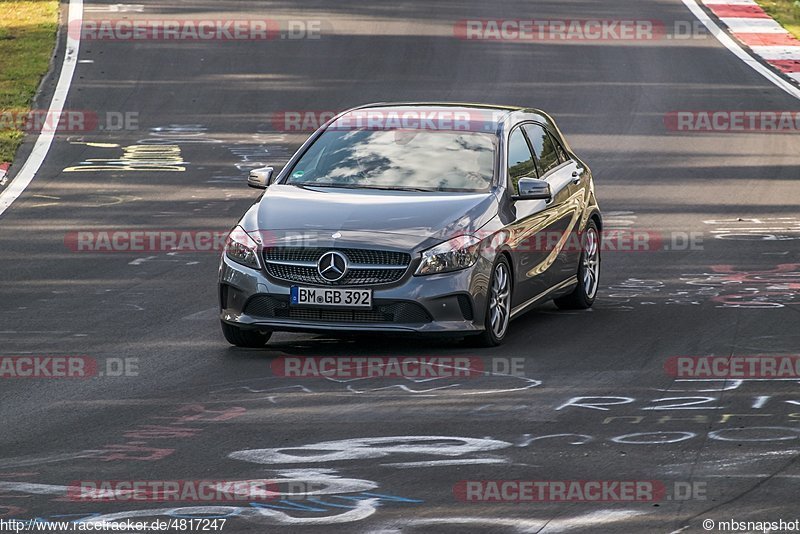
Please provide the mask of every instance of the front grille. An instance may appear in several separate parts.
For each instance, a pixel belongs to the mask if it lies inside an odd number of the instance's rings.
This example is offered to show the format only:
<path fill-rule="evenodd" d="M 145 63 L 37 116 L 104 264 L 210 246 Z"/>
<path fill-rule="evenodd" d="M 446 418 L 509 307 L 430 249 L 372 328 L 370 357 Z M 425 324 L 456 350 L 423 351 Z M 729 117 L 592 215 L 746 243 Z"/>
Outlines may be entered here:
<path fill-rule="evenodd" d="M 264 249 L 264 259 L 268 261 L 301 261 L 316 262 L 325 253 L 332 250 L 342 253 L 353 263 L 359 264 L 392 265 L 396 266 L 407 265 L 410 261 L 410 255 L 406 253 L 393 251 L 345 248 L 301 247 L 270 247 Z"/>
<path fill-rule="evenodd" d="M 251 298 L 245 308 L 244 313 L 258 318 L 295 319 L 302 321 L 310 321 L 352 323 L 428 323 L 433 320 L 426 310 L 420 305 L 414 302 L 396 301 L 376 301 L 372 309 L 356 309 L 352 310 L 324 308 L 289 306 L 288 297 L 260 295 Z"/>
<path fill-rule="evenodd" d="M 276 311 L 281 309 L 288 308 L 288 298 L 284 299 L 279 299 L 268 296 L 255 296 L 249 300 L 244 309 L 244 313 L 256 317 L 272 318 L 276 316 Z"/>
<path fill-rule="evenodd" d="M 303 267 L 290 265 L 272 264 L 267 264 L 267 272 L 273 277 L 287 281 L 311 284 L 326 285 L 374 285 L 395 282 L 403 276 L 404 270 L 384 269 L 358 269 L 350 268 L 344 278 L 337 282 L 333 283 L 327 281 L 320 276 L 316 267 Z"/>
<path fill-rule="evenodd" d="M 329 310 L 313 309 L 291 308 L 287 313 L 288 318 L 306 321 L 349 322 L 358 323 L 368 323 L 391 322 L 391 318 L 387 318 L 387 314 L 371 310 Z"/>
<path fill-rule="evenodd" d="M 412 257 L 407 253 L 392 251 L 345 248 L 341 249 L 302 247 L 270 247 L 263 250 L 267 274 L 275 278 L 286 281 L 320 285 L 328 285 L 349 286 L 386 284 L 396 282 L 404 276 Z M 349 269 L 343 278 L 335 282 L 331 282 L 323 278 L 318 272 L 317 263 L 322 255 L 332 250 L 339 252 L 348 257 Z"/>

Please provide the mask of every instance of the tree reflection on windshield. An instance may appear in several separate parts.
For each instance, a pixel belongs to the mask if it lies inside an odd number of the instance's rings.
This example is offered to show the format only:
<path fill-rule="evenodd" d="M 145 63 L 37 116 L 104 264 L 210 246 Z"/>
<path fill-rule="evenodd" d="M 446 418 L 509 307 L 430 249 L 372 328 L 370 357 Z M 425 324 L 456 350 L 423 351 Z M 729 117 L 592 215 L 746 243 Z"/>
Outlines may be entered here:
<path fill-rule="evenodd" d="M 320 136 L 293 167 L 286 183 L 296 185 L 413 190 L 484 192 L 490 188 L 493 175 L 496 137 L 488 133 L 433 130 L 365 130 L 328 130 Z"/>

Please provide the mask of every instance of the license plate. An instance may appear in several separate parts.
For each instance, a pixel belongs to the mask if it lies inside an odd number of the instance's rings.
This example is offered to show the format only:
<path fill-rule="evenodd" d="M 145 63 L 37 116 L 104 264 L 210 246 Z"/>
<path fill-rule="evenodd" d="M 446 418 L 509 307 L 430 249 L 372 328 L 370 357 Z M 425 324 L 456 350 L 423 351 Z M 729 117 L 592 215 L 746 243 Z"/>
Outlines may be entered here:
<path fill-rule="evenodd" d="M 300 305 L 369 308 L 372 306 L 372 290 L 368 289 L 350 289 L 307 287 L 291 286 L 291 305 Z"/>

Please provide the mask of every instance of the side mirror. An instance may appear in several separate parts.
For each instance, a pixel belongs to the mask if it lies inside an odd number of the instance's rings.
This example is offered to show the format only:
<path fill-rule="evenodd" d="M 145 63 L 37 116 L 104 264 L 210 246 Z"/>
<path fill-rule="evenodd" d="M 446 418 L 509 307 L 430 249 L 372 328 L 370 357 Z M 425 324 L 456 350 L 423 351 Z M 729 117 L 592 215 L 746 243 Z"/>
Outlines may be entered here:
<path fill-rule="evenodd" d="M 548 201 L 552 200 L 552 195 L 550 185 L 547 181 L 539 179 L 527 177 L 528 178 L 521 178 L 518 183 L 518 194 L 511 197 L 514 200 L 544 200 Z"/>
<path fill-rule="evenodd" d="M 249 187 L 260 189 L 266 189 L 271 184 L 274 171 L 274 167 L 264 167 L 262 168 L 254 169 L 250 171 L 247 182 Z"/>

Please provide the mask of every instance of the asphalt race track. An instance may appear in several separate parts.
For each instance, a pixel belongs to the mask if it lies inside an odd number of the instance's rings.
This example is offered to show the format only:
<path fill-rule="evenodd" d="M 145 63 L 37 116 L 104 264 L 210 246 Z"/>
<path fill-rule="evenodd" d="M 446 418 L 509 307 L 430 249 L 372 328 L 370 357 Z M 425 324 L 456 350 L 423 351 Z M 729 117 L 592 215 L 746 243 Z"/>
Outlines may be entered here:
<path fill-rule="evenodd" d="M 668 29 L 695 18 L 680 0 L 586 0 L 391 2 L 139 0 L 142 12 L 114 12 L 111 4 L 85 3 L 84 20 L 130 16 L 321 21 L 319 39 L 180 41 L 83 40 L 65 109 L 135 115 L 135 127 L 59 131 L 37 177 L 0 220 L 0 356 L 82 355 L 97 361 L 104 375 L 85 379 L 3 379 L 0 385 L 0 518 L 47 520 L 226 517 L 225 532 L 703 532 L 702 520 L 770 521 L 797 519 L 800 396 L 796 380 L 678 380 L 665 369 L 673 356 L 800 355 L 800 175 L 800 144 L 796 133 L 671 131 L 664 116 L 680 110 L 800 110 L 800 102 L 752 70 L 711 36 L 643 41 L 523 42 L 457 39 L 453 27 L 460 19 L 578 19 L 658 20 Z M 286 111 L 340 110 L 371 101 L 457 101 L 536 106 L 552 113 L 574 148 L 592 167 L 607 229 L 639 231 L 653 239 L 646 250 L 604 250 L 599 298 L 591 312 L 563 312 L 548 304 L 514 321 L 507 343 L 496 349 L 467 348 L 456 340 L 275 334 L 265 350 L 235 349 L 223 340 L 217 319 L 217 251 L 98 252 L 73 250 L 75 232 L 115 230 L 227 231 L 259 194 L 244 184 L 249 167 L 284 163 L 310 132 L 280 129 Z M 431 380 L 288 378 L 276 373 L 274 362 L 294 356 L 471 356 L 487 371 L 476 377 Z M 281 489 L 278 498 L 252 503 L 75 501 L 65 489 L 76 481 L 269 479 Z M 659 500 L 613 502 L 466 502 L 461 491 L 470 480 L 656 481 L 666 494 Z M 39 106 L 47 106 L 64 54 L 64 33 Z M 145 152 L 163 163 L 143 170 L 134 163 Z M 128 372 L 109 372 L 108 362 L 128 362 Z M 22 162 L 35 139 L 28 139 L 17 157 Z"/>

